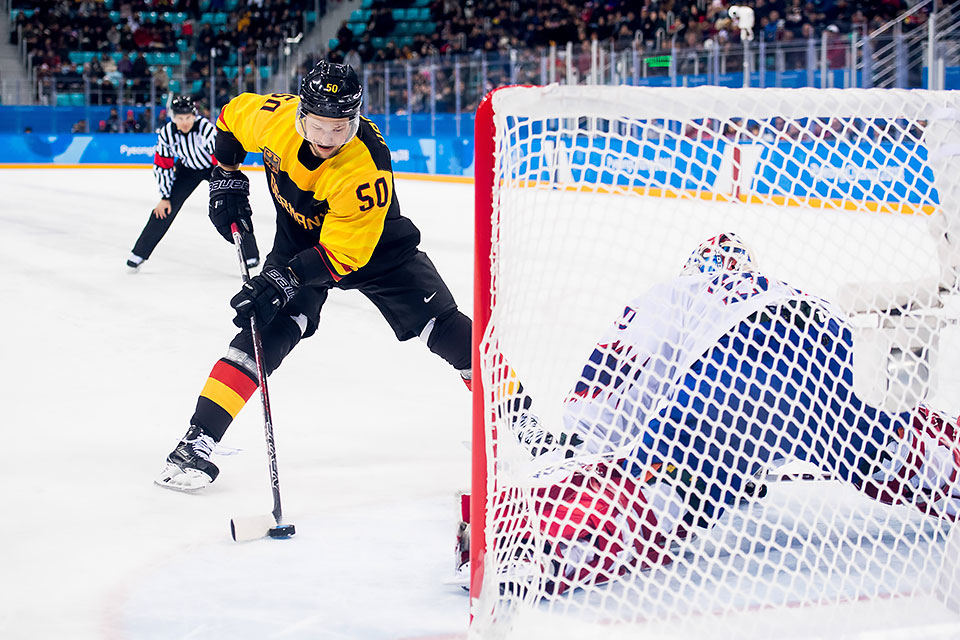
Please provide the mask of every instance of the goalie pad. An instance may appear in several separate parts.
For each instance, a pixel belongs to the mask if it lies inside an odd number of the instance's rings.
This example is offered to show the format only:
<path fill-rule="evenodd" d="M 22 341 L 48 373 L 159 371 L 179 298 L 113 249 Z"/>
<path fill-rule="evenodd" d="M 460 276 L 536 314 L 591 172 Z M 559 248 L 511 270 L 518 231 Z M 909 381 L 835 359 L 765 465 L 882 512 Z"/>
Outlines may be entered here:
<path fill-rule="evenodd" d="M 931 516 L 955 521 L 960 515 L 960 439 L 956 423 L 945 419 L 938 413 L 925 406 L 919 406 L 913 413 L 909 426 L 898 431 L 897 438 L 888 443 L 887 450 L 882 454 L 879 464 L 865 471 L 865 477 L 861 488 L 867 495 L 886 504 L 910 504 Z"/>

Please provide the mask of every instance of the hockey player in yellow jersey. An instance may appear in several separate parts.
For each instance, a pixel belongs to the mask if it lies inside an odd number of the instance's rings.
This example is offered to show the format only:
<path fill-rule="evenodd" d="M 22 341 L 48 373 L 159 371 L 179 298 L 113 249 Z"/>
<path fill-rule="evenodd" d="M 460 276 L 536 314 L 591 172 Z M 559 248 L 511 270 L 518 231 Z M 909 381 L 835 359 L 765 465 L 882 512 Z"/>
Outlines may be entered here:
<path fill-rule="evenodd" d="M 276 238 L 260 274 L 250 279 L 229 302 L 236 312 L 234 323 L 241 329 L 226 353 L 214 366 L 202 390 L 187 433 L 169 456 L 156 484 L 183 491 L 199 490 L 214 481 L 220 471 L 209 457 L 230 424 L 257 388 L 258 378 L 249 319 L 254 315 L 261 335 L 266 373 L 274 371 L 296 344 L 316 331 L 321 308 L 330 288 L 357 289 L 377 307 L 401 341 L 416 337 L 457 370 L 469 387 L 471 375 L 471 322 L 458 308 L 450 292 L 427 255 L 419 250 L 420 232 L 401 212 L 394 186 L 389 149 L 375 124 L 359 115 L 363 90 L 356 74 L 350 66 L 321 61 L 304 77 L 299 94 L 240 94 L 223 108 L 218 119 L 215 154 L 218 161 L 210 180 L 210 218 L 223 237 L 232 243 L 231 224 L 252 233 L 249 181 L 239 168 L 247 152 L 262 152 L 267 182 L 277 214 Z"/>

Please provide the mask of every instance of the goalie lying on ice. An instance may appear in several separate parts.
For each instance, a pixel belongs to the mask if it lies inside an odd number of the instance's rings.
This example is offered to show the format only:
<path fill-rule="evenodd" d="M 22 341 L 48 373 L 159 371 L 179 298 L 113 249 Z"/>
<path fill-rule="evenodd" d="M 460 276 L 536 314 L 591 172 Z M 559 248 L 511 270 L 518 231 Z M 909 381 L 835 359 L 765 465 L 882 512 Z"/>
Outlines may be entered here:
<path fill-rule="evenodd" d="M 670 562 L 669 543 L 683 539 L 693 527 L 712 527 L 726 508 L 752 492 L 754 477 L 782 459 L 804 460 L 886 504 L 910 504 L 930 516 L 953 519 L 960 513 L 960 492 L 957 424 L 924 406 L 897 413 L 869 406 L 853 392 L 852 335 L 843 315 L 829 303 L 759 274 L 748 247 L 735 235 L 728 232 L 707 240 L 692 254 L 679 277 L 630 302 L 598 342 L 564 406 L 562 445 L 538 425 L 529 399 L 507 398 L 499 407 L 528 407 L 513 416 L 514 433 L 544 462 L 537 489 L 503 488 L 491 501 L 494 553 L 511 553 L 514 566 L 531 556 L 524 550 L 547 549 L 549 558 L 531 569 L 546 574 L 546 591 L 558 593 L 578 584 L 604 581 L 621 572 Z"/>

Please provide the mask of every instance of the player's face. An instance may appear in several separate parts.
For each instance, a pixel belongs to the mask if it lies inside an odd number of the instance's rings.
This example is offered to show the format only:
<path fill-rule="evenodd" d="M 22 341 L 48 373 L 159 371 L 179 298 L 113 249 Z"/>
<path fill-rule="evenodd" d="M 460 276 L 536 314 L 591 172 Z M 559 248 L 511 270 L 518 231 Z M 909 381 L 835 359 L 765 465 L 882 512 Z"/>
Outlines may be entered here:
<path fill-rule="evenodd" d="M 183 133 L 188 133 L 194 125 L 196 118 L 196 116 L 192 114 L 174 114 L 172 119 L 177 128 Z"/>
<path fill-rule="evenodd" d="M 325 159 L 332 157 L 355 135 L 358 125 L 356 118 L 331 118 L 301 113 L 297 116 L 297 132 L 309 143 L 312 153 L 320 158 Z"/>

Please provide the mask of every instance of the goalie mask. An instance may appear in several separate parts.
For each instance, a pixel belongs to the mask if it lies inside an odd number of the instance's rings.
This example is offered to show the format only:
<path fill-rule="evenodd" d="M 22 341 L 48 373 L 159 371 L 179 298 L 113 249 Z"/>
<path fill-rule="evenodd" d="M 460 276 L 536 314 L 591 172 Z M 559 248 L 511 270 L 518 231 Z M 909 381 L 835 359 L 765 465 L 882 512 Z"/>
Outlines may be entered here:
<path fill-rule="evenodd" d="M 682 275 L 690 275 L 720 271 L 742 272 L 755 270 L 755 261 L 751 252 L 743 241 L 735 233 L 721 233 L 705 241 L 691 254 L 682 270 Z"/>

